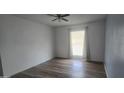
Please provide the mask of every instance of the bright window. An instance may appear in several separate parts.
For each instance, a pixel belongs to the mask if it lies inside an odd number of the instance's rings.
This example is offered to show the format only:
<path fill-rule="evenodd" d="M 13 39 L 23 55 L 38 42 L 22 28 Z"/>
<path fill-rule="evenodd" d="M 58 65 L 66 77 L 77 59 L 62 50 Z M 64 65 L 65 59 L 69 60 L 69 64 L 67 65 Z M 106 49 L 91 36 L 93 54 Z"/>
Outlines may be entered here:
<path fill-rule="evenodd" d="M 85 35 L 85 31 L 71 31 L 70 35 L 71 43 L 71 56 L 74 57 L 82 57 L 83 56 L 84 48 L 84 41 L 85 37 L 84 39 Z"/>

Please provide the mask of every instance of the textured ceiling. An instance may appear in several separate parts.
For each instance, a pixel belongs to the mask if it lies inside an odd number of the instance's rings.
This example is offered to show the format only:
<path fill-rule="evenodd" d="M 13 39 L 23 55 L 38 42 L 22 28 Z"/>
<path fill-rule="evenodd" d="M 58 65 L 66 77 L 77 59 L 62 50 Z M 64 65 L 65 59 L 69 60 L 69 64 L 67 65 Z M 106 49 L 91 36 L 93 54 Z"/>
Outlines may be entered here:
<path fill-rule="evenodd" d="M 105 19 L 107 15 L 103 14 L 72 14 L 69 16 L 65 18 L 70 20 L 68 21 L 70 22 L 60 21 L 62 22 L 54 21 L 50 21 L 55 18 L 44 14 L 16 14 L 18 15 L 13 15 L 15 16 L 23 18 L 29 20 L 44 24 L 46 24 L 50 26 L 56 27 L 61 26 L 74 25 L 84 23 L 86 23 L 102 19 Z"/>

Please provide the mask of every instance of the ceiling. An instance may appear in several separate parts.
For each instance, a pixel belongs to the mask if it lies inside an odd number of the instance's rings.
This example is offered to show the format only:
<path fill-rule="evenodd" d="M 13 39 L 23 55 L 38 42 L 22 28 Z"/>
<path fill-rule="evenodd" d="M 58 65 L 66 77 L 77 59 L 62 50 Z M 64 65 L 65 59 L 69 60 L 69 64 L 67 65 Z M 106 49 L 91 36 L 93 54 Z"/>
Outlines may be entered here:
<path fill-rule="evenodd" d="M 46 24 L 50 26 L 56 27 L 61 26 L 76 25 L 77 24 L 86 23 L 102 19 L 105 19 L 107 15 L 103 14 L 72 14 L 69 16 L 65 18 L 69 20 L 69 22 L 61 21 L 62 22 L 54 21 L 50 21 L 56 18 L 49 16 L 45 14 L 15 14 L 17 15 L 13 15 L 15 16 L 23 18 L 29 20 L 44 24 Z"/>

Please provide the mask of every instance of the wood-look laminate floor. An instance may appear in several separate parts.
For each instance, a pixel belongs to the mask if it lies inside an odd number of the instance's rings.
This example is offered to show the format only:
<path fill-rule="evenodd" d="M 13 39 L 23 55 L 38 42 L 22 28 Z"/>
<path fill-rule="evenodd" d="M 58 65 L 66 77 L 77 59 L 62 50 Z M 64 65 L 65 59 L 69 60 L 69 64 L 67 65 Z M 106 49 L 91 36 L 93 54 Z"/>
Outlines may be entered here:
<path fill-rule="evenodd" d="M 104 68 L 104 65 L 102 64 L 90 62 L 86 62 L 82 60 L 76 59 L 64 59 L 56 58 L 54 59 L 49 61 L 41 64 L 37 66 L 31 68 L 27 70 L 21 72 L 11 77 L 14 78 L 105 78 L 106 76 Z"/>

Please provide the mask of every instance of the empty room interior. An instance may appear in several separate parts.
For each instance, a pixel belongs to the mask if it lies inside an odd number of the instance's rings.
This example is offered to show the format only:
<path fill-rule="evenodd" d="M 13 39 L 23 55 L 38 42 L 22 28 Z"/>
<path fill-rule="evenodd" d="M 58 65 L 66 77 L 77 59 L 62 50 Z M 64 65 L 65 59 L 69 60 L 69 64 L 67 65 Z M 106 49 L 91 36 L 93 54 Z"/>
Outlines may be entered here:
<path fill-rule="evenodd" d="M 0 14 L 0 77 L 3 78 L 123 78 L 124 76 L 124 14 Z"/>

